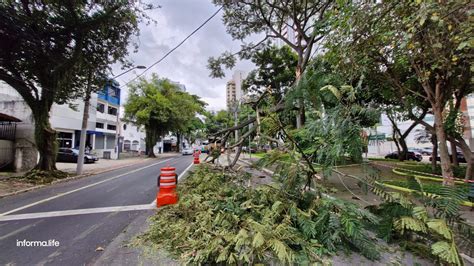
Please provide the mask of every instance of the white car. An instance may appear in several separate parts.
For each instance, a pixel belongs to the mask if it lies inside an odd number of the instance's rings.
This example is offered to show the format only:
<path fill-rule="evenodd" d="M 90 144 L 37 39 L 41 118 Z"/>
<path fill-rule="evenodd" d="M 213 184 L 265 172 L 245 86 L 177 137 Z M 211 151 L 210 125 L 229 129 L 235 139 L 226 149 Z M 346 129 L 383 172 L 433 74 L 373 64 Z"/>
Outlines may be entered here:
<path fill-rule="evenodd" d="M 194 151 L 192 148 L 184 148 L 182 151 L 182 155 L 192 155 Z"/>

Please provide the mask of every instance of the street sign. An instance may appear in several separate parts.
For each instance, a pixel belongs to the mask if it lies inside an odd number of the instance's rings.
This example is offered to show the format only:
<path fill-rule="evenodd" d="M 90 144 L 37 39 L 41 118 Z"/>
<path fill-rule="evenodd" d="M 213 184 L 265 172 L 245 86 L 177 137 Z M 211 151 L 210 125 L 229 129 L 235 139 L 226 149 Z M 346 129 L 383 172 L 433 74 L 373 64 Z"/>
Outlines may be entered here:
<path fill-rule="evenodd" d="M 377 140 L 381 141 L 382 140 L 386 140 L 386 135 L 384 134 L 378 134 L 376 135 L 369 135 L 368 137 L 369 141 L 372 140 Z"/>

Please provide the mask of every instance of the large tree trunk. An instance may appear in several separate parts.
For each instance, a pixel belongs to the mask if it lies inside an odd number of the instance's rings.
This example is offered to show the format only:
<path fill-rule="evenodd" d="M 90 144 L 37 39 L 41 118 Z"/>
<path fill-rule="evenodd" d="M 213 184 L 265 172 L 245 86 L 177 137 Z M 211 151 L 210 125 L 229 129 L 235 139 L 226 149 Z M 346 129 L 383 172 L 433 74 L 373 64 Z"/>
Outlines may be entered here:
<path fill-rule="evenodd" d="M 474 155 L 469 146 L 464 139 L 460 136 L 459 136 L 454 140 L 452 142 L 459 146 L 466 160 L 467 166 L 466 170 L 465 179 L 468 180 L 473 179 L 474 175 Z"/>
<path fill-rule="evenodd" d="M 46 104 L 39 104 L 38 108 L 33 109 L 33 115 L 35 122 L 35 138 L 36 146 L 38 150 L 40 156 L 39 161 L 35 168 L 36 169 L 47 171 L 57 170 L 55 163 L 56 163 L 56 154 L 57 150 L 56 135 L 56 131 L 52 129 L 49 121 L 49 115 L 50 105 Z M 42 101 L 39 103 L 43 103 Z"/>
<path fill-rule="evenodd" d="M 176 134 L 177 138 L 177 152 L 180 152 L 181 144 L 181 135 L 178 131 Z"/>
<path fill-rule="evenodd" d="M 408 149 L 406 142 L 404 138 L 400 137 L 398 140 L 399 144 L 400 144 L 401 152 L 399 154 L 399 160 L 402 161 L 406 160 L 407 159 Z"/>
<path fill-rule="evenodd" d="M 436 159 L 438 155 L 438 143 L 437 138 L 435 134 L 432 134 L 431 140 L 433 147 L 431 157 L 432 158 L 431 163 L 432 173 L 435 174 L 436 172 L 437 165 L 437 161 Z"/>
<path fill-rule="evenodd" d="M 443 179 L 444 179 L 443 184 L 446 185 L 453 185 L 454 183 L 453 176 L 453 172 L 447 146 L 447 139 L 445 130 L 443 124 L 443 106 L 436 105 L 432 105 L 432 109 L 434 114 L 435 122 L 435 129 L 437 138 L 439 142 L 439 147 L 440 163 L 442 171 Z"/>
<path fill-rule="evenodd" d="M 145 126 L 146 137 L 145 140 L 146 144 L 146 148 L 147 156 L 150 158 L 156 158 L 156 156 L 153 149 L 156 144 L 156 137 L 153 131 L 149 127 Z"/>

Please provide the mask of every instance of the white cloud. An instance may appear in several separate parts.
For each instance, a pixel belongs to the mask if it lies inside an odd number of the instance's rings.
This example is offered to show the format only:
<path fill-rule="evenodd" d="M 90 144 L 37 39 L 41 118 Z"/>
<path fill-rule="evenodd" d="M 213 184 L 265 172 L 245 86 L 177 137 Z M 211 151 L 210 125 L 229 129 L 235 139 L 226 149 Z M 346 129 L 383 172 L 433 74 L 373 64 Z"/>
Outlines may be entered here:
<path fill-rule="evenodd" d="M 222 19 L 222 11 L 217 16 L 207 23 L 201 30 L 194 34 L 191 38 L 159 64 L 146 72 L 145 76 L 150 77 L 151 73 L 156 73 L 161 77 L 165 77 L 185 84 L 188 92 L 198 95 L 209 104 L 207 109 L 218 110 L 225 108 L 225 86 L 233 71 L 228 71 L 225 79 L 214 79 L 209 77 L 210 71 L 206 68 L 208 57 L 217 56 L 227 50 L 238 51 L 240 47 L 240 42 L 234 40 L 227 34 Z M 139 45 L 138 52 L 130 54 L 129 59 L 136 65 L 150 66 L 154 62 L 160 58 L 181 41 L 219 8 L 207 1 L 179 0 L 165 0 L 160 2 L 161 8 L 149 11 L 148 15 L 158 22 L 147 25 L 144 23 L 140 25 L 140 36 L 136 40 Z M 120 77 L 119 82 L 124 84 L 143 70 L 135 70 Z M 235 69 L 250 71 L 253 67 L 252 62 L 244 61 L 237 64 Z M 115 65 L 113 69 L 114 75 L 123 72 L 120 65 Z M 122 99 L 126 98 L 128 94 L 128 88 L 123 88 Z"/>

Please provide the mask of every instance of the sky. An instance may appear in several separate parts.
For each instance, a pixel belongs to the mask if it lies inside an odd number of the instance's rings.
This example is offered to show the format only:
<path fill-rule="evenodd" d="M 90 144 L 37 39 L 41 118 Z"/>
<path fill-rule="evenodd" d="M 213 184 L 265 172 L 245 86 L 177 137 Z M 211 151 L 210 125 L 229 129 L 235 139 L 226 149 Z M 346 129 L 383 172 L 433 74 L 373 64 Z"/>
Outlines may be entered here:
<path fill-rule="evenodd" d="M 233 41 L 230 35 L 226 33 L 226 28 L 222 21 L 222 11 L 163 61 L 146 72 L 145 76 L 150 77 L 152 73 L 156 73 L 160 77 L 164 77 L 184 84 L 189 93 L 198 95 L 208 104 L 207 109 L 216 111 L 226 108 L 225 87 L 234 70 L 242 70 L 248 72 L 255 67 L 250 61 L 241 61 L 237 63 L 235 68 L 226 72 L 226 78 L 218 79 L 209 77 L 210 71 L 206 68 L 208 58 L 212 56 L 217 57 L 223 52 L 229 50 L 233 52 L 239 51 L 241 41 Z M 159 4 L 161 8 L 147 11 L 147 14 L 157 23 L 140 24 L 140 36 L 133 39 L 140 46 L 135 54 L 130 46 L 128 59 L 136 65 L 150 66 L 164 55 L 200 25 L 218 9 L 210 0 L 154 0 L 153 4 Z M 121 85 L 126 83 L 144 70 L 137 69 L 119 77 L 117 80 Z M 124 71 L 118 63 L 112 67 L 114 76 Z M 125 102 L 128 95 L 128 88 L 122 88 L 122 102 Z"/>

